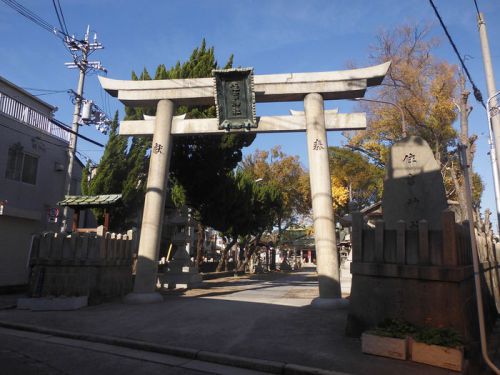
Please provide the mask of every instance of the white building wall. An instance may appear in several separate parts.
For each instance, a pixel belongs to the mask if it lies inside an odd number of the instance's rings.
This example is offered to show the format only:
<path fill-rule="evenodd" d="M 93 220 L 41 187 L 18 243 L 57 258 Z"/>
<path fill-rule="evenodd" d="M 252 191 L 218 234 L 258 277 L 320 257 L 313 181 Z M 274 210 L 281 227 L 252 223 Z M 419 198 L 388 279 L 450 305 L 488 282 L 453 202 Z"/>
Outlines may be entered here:
<path fill-rule="evenodd" d="M 47 217 L 48 208 L 56 207 L 57 202 L 63 199 L 64 195 L 65 174 L 67 167 L 67 142 L 59 137 L 55 136 L 44 130 L 24 123 L 10 115 L 3 113 L 0 107 L 0 202 L 4 202 L 0 217 L 0 287 L 23 284 L 27 283 L 28 271 L 27 264 L 31 239 L 32 234 L 44 231 L 58 231 L 61 223 L 49 223 Z M 6 174 L 9 148 L 14 144 L 19 144 L 25 153 L 38 158 L 36 178 L 36 184 L 31 184 L 6 178 Z M 32 105 L 42 115 L 52 116 L 53 107 L 34 98 L 22 90 L 16 91 L 14 86 L 0 79 L 0 93 L 7 94 L 11 97 L 15 98 L 26 105 Z M 81 177 L 82 165 L 78 163 L 75 166 L 74 176 L 78 176 L 78 193 Z"/>

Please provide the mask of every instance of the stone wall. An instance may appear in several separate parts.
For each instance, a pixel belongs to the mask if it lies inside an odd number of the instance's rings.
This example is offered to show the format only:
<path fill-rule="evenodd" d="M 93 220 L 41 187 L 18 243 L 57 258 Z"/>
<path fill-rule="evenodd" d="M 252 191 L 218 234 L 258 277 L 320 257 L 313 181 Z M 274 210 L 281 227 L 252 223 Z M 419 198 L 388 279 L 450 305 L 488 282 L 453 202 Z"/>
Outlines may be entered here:
<path fill-rule="evenodd" d="M 47 232 L 35 237 L 33 243 L 31 251 L 30 264 L 31 269 L 29 283 L 29 292 L 31 297 L 66 296 L 88 296 L 90 305 L 129 293 L 132 289 L 132 262 L 136 244 L 133 232 L 128 230 L 127 234 L 103 233 L 98 231 L 98 233 L 73 233 L 69 235 L 59 233 Z"/>
<path fill-rule="evenodd" d="M 430 230 L 428 224 L 425 220 L 418 221 L 418 229 L 408 229 L 409 225 L 403 221 L 398 222 L 395 229 L 386 229 L 383 221 L 378 221 L 373 229 L 364 226 L 362 216 L 358 213 L 353 214 L 353 225 L 352 242 L 353 262 L 350 267 L 353 276 L 350 305 L 347 327 L 347 333 L 354 336 L 388 318 L 399 318 L 420 326 L 441 327 L 451 327 L 462 333 L 467 338 L 477 337 L 477 321 L 471 248 L 468 227 L 456 223 L 453 211 L 445 210 L 442 214 L 441 222 L 442 230 Z M 498 287 L 498 263 L 493 257 L 499 251 L 493 246 L 488 250 L 477 236 L 482 273 L 484 306 L 488 317 L 492 320 L 495 313 L 495 298 L 499 302 Z"/>

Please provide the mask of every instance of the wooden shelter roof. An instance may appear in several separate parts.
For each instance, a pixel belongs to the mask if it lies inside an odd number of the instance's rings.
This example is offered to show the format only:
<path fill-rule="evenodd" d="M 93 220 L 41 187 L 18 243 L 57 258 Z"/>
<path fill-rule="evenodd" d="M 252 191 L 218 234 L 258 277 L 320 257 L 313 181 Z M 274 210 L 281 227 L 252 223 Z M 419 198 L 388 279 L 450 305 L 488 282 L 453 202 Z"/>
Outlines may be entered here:
<path fill-rule="evenodd" d="M 67 206 L 73 208 L 88 208 L 103 207 L 115 205 L 121 202 L 122 196 L 121 194 L 109 194 L 107 195 L 86 196 L 84 195 L 66 195 L 64 200 L 57 203 L 60 206 Z"/>

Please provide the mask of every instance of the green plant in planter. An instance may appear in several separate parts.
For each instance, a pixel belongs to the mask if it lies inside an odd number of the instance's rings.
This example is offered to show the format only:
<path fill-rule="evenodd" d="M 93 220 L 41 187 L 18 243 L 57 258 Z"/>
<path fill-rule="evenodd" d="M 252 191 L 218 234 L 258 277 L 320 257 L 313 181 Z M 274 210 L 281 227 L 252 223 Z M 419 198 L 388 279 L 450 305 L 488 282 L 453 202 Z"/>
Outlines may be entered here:
<path fill-rule="evenodd" d="M 459 333 L 454 330 L 450 328 L 420 328 L 413 337 L 416 341 L 431 345 L 436 345 L 455 348 L 462 346 L 464 342 L 462 337 Z"/>
<path fill-rule="evenodd" d="M 368 332 L 368 333 L 379 336 L 397 338 L 403 338 L 414 335 L 417 331 L 416 327 L 410 323 L 399 319 L 386 319 L 376 327 Z"/>

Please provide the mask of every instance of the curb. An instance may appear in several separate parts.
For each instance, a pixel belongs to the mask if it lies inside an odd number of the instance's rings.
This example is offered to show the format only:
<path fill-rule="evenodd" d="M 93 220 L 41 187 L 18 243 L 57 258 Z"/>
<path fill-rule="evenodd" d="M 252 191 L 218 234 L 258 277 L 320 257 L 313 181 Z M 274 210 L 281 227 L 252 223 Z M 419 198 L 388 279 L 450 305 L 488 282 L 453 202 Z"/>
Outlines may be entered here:
<path fill-rule="evenodd" d="M 171 355 L 190 359 L 259 371 L 283 375 L 350 375 L 345 373 L 316 368 L 283 362 L 258 359 L 214 352 L 198 350 L 187 348 L 156 344 L 138 340 L 82 333 L 78 333 L 56 329 L 47 328 L 24 324 L 0 321 L 0 327 L 32 332 L 85 341 L 106 344 L 134 349 Z"/>

